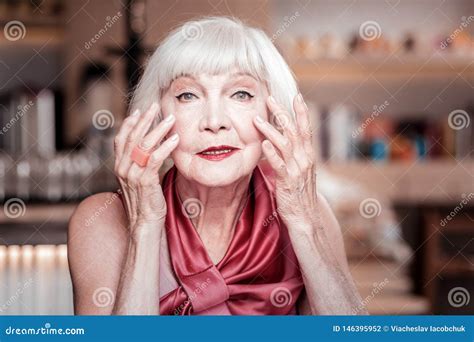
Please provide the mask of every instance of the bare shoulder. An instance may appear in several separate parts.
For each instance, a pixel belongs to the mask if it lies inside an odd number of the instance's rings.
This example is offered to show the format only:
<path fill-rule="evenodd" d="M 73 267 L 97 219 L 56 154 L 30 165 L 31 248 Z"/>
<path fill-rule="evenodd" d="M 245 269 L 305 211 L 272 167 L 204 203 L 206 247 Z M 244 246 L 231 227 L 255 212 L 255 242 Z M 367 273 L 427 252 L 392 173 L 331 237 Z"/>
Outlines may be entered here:
<path fill-rule="evenodd" d="M 68 257 L 74 292 L 75 312 L 79 314 L 108 314 L 112 307 L 97 305 L 97 301 L 107 297 L 104 292 L 112 299 L 118 282 L 128 240 L 127 216 L 119 194 L 111 192 L 105 192 L 90 196 L 82 201 L 75 210 L 70 219 L 68 229 Z"/>
<path fill-rule="evenodd" d="M 98 239 L 97 243 L 103 243 L 101 237 L 119 238 L 126 237 L 127 233 L 127 217 L 119 194 L 112 192 L 104 192 L 89 196 L 78 205 L 70 218 L 68 230 L 68 244 L 72 244 L 68 247 L 73 247 L 76 239 L 81 239 L 81 243 L 86 241 L 82 240 L 87 237 Z"/>

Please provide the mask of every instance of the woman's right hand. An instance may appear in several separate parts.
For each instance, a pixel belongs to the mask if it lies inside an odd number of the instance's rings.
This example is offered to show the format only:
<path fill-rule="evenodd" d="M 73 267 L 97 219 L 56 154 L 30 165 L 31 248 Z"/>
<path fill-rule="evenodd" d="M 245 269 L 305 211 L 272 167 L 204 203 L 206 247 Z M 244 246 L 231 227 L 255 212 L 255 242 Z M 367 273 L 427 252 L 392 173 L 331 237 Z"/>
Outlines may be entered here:
<path fill-rule="evenodd" d="M 163 120 L 145 136 L 159 110 L 159 105 L 155 102 L 145 113 L 141 113 L 137 110 L 130 116 L 125 119 L 114 141 L 115 157 L 115 173 L 119 181 L 129 221 L 130 233 L 134 234 L 137 227 L 147 226 L 159 229 L 156 225 L 163 225 L 166 215 L 167 208 L 159 178 L 159 170 L 165 160 L 178 145 L 179 137 L 177 133 L 160 143 L 174 125 L 175 119 L 172 114 Z M 141 167 L 131 159 L 132 150 L 138 145 L 151 154 L 146 166 Z"/>

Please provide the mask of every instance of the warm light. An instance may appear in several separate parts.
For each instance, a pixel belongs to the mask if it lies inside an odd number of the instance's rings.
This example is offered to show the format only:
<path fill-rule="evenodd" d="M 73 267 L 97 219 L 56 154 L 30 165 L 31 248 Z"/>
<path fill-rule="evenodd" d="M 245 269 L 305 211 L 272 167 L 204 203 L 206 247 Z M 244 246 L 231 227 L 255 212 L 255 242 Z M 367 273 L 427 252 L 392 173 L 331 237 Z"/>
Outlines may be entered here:
<path fill-rule="evenodd" d="M 67 245 L 63 244 L 65 245 L 58 245 L 56 248 L 56 252 L 58 257 L 62 259 L 66 259 L 67 257 Z"/>
<path fill-rule="evenodd" d="M 54 257 L 55 246 L 51 245 L 39 245 L 35 247 L 36 255 L 39 258 L 50 258 Z"/>
<path fill-rule="evenodd" d="M 21 254 L 23 259 L 29 260 L 33 258 L 34 252 L 34 247 L 30 245 L 25 245 L 21 247 Z"/>
<path fill-rule="evenodd" d="M 6 259 L 7 254 L 7 250 L 6 246 L 0 246 L 0 261 L 2 261 Z"/>
<path fill-rule="evenodd" d="M 16 245 L 12 245 L 8 247 L 8 257 L 10 260 L 11 261 L 16 261 L 19 259 L 20 255 L 20 247 Z"/>

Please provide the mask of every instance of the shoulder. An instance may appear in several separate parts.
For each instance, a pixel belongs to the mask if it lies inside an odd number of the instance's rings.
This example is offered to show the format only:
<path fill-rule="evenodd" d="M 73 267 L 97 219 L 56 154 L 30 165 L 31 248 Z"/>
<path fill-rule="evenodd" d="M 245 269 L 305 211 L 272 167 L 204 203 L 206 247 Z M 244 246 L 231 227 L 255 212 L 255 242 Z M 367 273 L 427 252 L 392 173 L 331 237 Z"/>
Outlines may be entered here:
<path fill-rule="evenodd" d="M 68 238 L 73 238 L 75 235 L 83 233 L 97 237 L 108 234 L 118 234 L 122 231 L 126 232 L 126 226 L 127 218 L 125 210 L 119 193 L 111 192 L 105 192 L 92 195 L 81 201 L 74 211 L 69 221 L 68 232 Z"/>
<path fill-rule="evenodd" d="M 68 257 L 74 292 L 75 312 L 80 314 L 89 313 L 95 308 L 94 314 L 99 313 L 93 301 L 95 291 L 101 288 L 114 289 L 118 281 L 128 239 L 127 216 L 119 193 L 105 192 L 86 197 L 77 207 L 70 218 L 68 228 Z"/>

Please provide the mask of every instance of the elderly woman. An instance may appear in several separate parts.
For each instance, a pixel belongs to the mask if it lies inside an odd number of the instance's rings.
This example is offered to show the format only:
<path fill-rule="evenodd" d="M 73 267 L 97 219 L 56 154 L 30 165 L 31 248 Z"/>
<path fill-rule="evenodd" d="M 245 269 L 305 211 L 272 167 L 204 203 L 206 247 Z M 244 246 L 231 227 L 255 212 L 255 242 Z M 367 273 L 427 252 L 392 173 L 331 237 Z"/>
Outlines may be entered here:
<path fill-rule="evenodd" d="M 133 114 L 126 118 L 115 140 L 115 170 L 121 189 L 116 193 L 101 193 L 89 197 L 78 206 L 69 223 L 69 260 L 73 283 L 76 314 L 229 315 L 300 315 L 366 313 L 349 271 L 340 228 L 327 202 L 316 190 L 315 155 L 313 148 L 308 110 L 287 64 L 266 35 L 260 30 L 246 26 L 237 20 L 223 17 L 212 17 L 188 23 L 172 31 L 156 50 L 149 61 L 132 101 Z M 161 179 L 159 171 L 169 156 L 174 164 Z"/>

